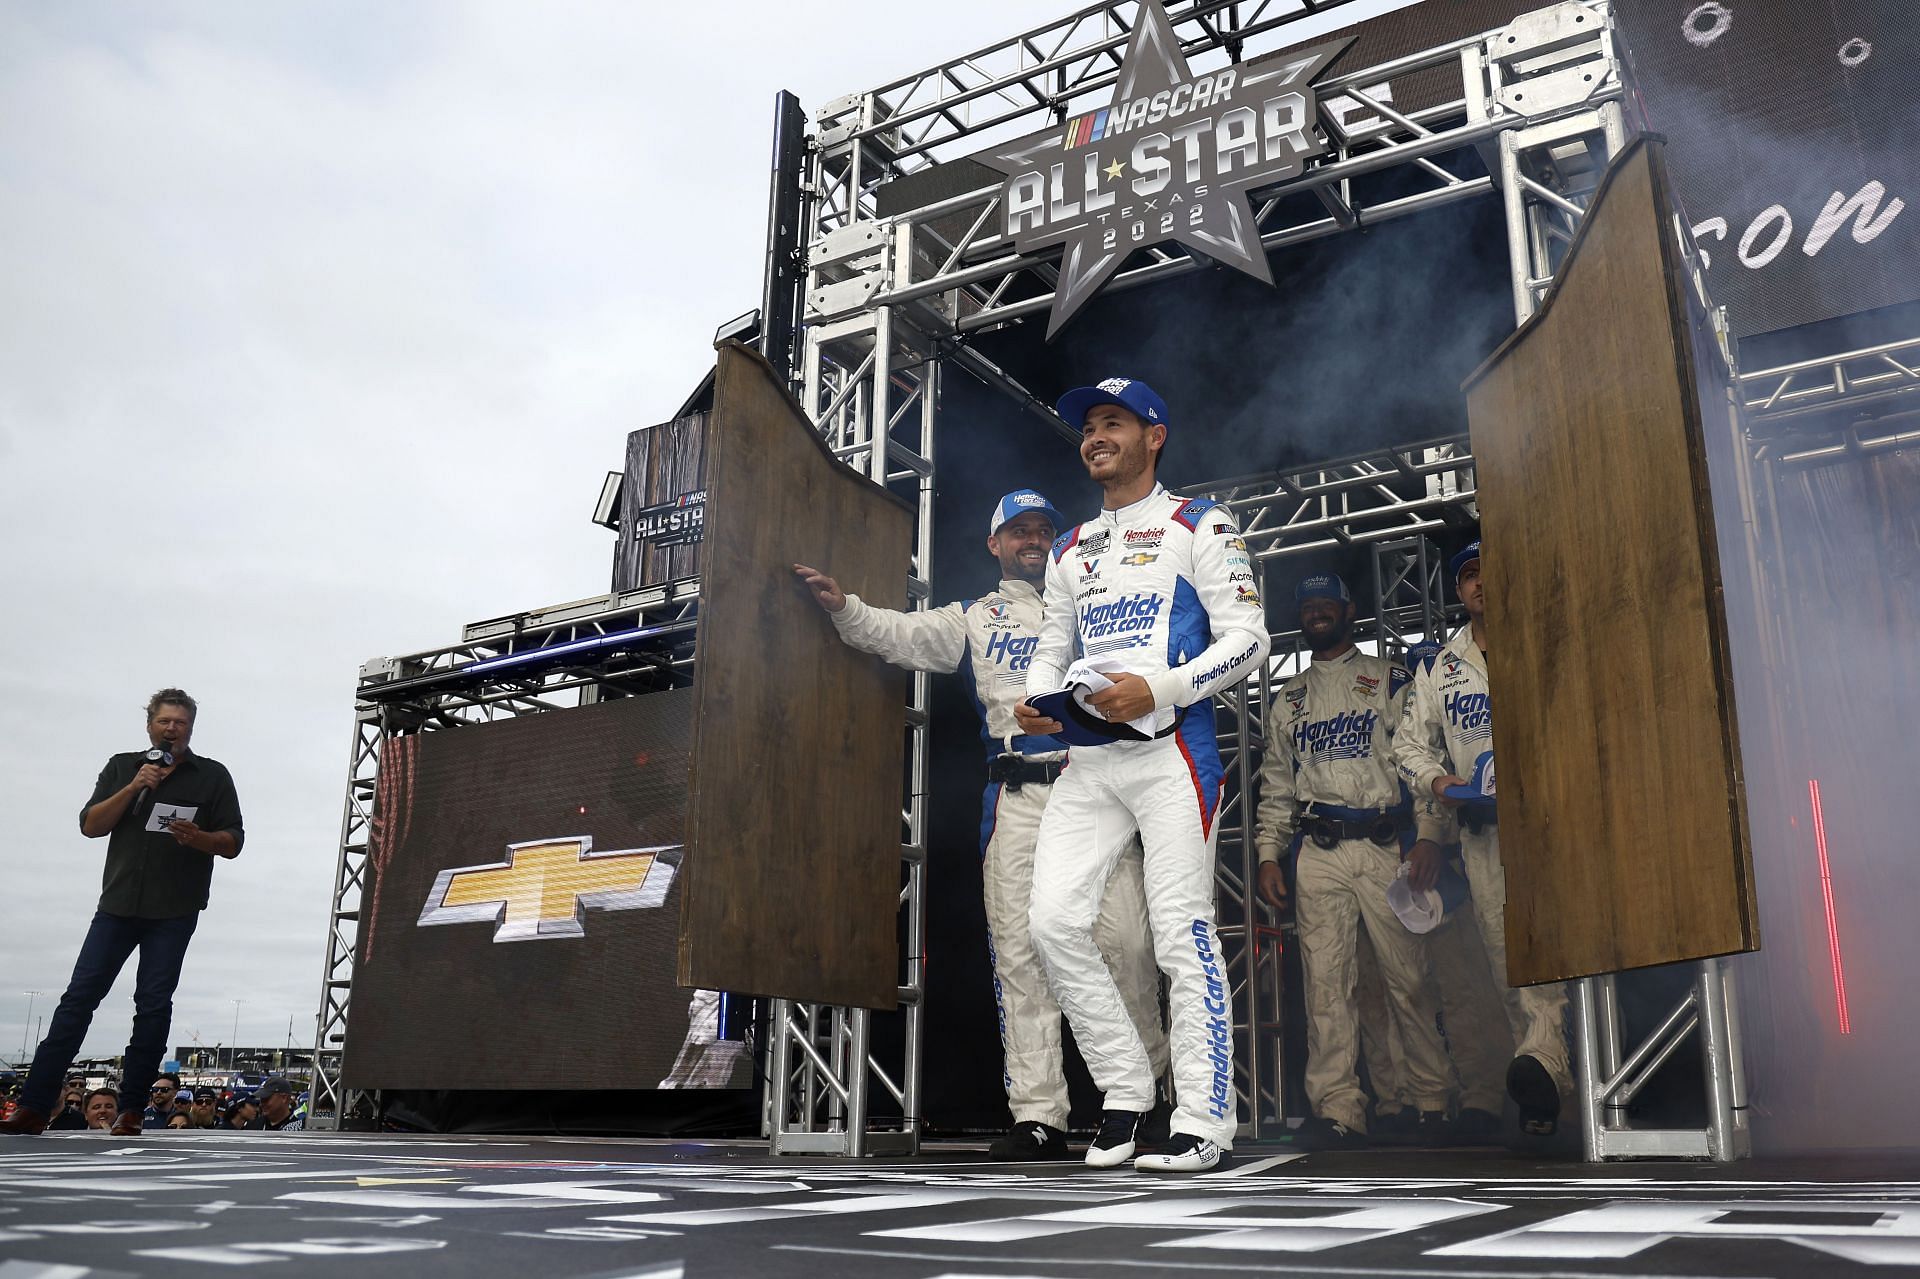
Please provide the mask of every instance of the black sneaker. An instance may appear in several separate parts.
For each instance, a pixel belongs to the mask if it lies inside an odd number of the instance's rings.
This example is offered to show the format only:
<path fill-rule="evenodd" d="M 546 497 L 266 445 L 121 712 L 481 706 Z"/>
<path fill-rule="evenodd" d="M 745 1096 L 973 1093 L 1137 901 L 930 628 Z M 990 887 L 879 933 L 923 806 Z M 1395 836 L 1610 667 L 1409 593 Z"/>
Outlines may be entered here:
<path fill-rule="evenodd" d="M 1085 1162 L 1091 1167 L 1106 1168 L 1119 1166 L 1133 1157 L 1136 1147 L 1136 1138 L 1142 1115 L 1137 1112 L 1112 1110 L 1103 1110 L 1100 1130 L 1086 1151 Z"/>
<path fill-rule="evenodd" d="M 1419 1113 L 1407 1106 L 1388 1112 L 1375 1112 L 1369 1120 L 1369 1134 L 1375 1141 L 1393 1144 L 1404 1144 L 1415 1139 L 1421 1117 Z"/>
<path fill-rule="evenodd" d="M 1430 1149 L 1453 1144 L 1452 1125 L 1445 1111 L 1421 1111 L 1409 1126 L 1403 1138 L 1403 1144 L 1415 1147 Z"/>
<path fill-rule="evenodd" d="M 1156 1087 L 1156 1099 L 1152 1108 L 1141 1117 L 1135 1141 L 1141 1146 L 1158 1147 L 1164 1146 L 1171 1137 L 1170 1125 L 1173 1111 L 1171 1080 L 1159 1082 Z"/>
<path fill-rule="evenodd" d="M 996 1162 L 1027 1162 L 1065 1159 L 1070 1157 L 1063 1131 L 1043 1123 L 1023 1121 L 1015 1124 L 989 1147 L 989 1158 Z"/>
<path fill-rule="evenodd" d="M 1198 1173 L 1212 1170 L 1220 1166 L 1226 1157 L 1219 1147 L 1211 1141 L 1186 1133 L 1178 1133 L 1171 1136 L 1164 1150 L 1156 1153 L 1143 1154 L 1135 1160 L 1135 1170 L 1151 1172 Z"/>
<path fill-rule="evenodd" d="M 1506 1083 L 1508 1092 L 1519 1108 L 1522 1131 L 1530 1135 L 1547 1136 L 1556 1132 L 1560 1101 L 1559 1091 L 1546 1067 L 1534 1056 L 1526 1054 L 1514 1058 L 1508 1068 Z"/>
<path fill-rule="evenodd" d="M 1295 1144 L 1306 1150 L 1349 1150 L 1365 1148 L 1368 1144 L 1367 1135 L 1349 1128 L 1341 1122 L 1316 1116 L 1306 1119 L 1294 1137 Z"/>
<path fill-rule="evenodd" d="M 1452 1136 L 1456 1145 L 1482 1145 L 1497 1144 L 1501 1136 L 1502 1124 L 1500 1116 L 1486 1110 L 1477 1108 L 1463 1108 L 1456 1115 L 1452 1125 Z"/>

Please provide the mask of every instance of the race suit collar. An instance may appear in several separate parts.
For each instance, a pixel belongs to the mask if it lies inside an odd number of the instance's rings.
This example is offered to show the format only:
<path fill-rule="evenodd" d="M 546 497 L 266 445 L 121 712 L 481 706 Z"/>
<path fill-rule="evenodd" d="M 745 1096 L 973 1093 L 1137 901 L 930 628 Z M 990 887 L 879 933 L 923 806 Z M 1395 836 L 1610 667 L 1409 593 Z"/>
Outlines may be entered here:
<path fill-rule="evenodd" d="M 1147 514 L 1152 504 L 1169 500 L 1170 496 L 1164 485 L 1156 483 L 1150 493 L 1133 504 L 1113 510 L 1102 509 L 1099 519 L 1099 523 L 1116 526 L 1133 523 Z"/>
<path fill-rule="evenodd" d="M 1479 670 L 1484 675 L 1486 671 L 1485 655 L 1473 639 L 1471 621 L 1460 627 L 1448 641 L 1447 648 L 1455 657 Z"/>
<path fill-rule="evenodd" d="M 1016 599 L 1030 599 L 1037 602 L 1042 599 L 1040 589 L 1024 579 L 1014 578 L 1003 578 L 999 585 L 1000 593 Z"/>
<path fill-rule="evenodd" d="M 1328 659 L 1312 658 L 1310 662 L 1310 668 L 1315 667 L 1327 669 L 1349 664 L 1363 654 L 1356 645 L 1349 648 L 1339 656 Z"/>

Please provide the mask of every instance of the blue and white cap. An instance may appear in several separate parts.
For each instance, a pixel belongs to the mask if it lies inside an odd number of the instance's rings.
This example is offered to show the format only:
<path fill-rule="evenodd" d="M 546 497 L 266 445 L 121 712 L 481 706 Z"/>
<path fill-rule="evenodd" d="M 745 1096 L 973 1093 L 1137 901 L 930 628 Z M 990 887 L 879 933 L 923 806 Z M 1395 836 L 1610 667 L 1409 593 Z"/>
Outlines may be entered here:
<path fill-rule="evenodd" d="M 1430 671 L 1441 652 L 1442 646 L 1437 640 L 1425 639 L 1408 646 L 1405 653 L 1405 663 L 1410 671 L 1417 669 Z"/>
<path fill-rule="evenodd" d="M 1005 524 L 1021 515 L 1036 512 L 1047 517 L 1052 524 L 1056 534 L 1066 531 L 1067 526 L 1062 515 L 1042 494 L 1030 489 L 1019 489 L 1004 495 L 997 504 L 993 513 L 989 530 L 989 536 L 996 535 Z"/>
<path fill-rule="evenodd" d="M 1449 562 L 1450 575 L 1457 580 L 1461 571 L 1467 563 L 1481 558 L 1481 542 L 1477 540 L 1454 555 Z"/>
<path fill-rule="evenodd" d="M 1057 401 L 1056 412 L 1070 427 L 1083 428 L 1087 414 L 1093 408 L 1102 404 L 1115 404 L 1132 412 L 1145 423 L 1167 425 L 1169 421 L 1168 409 L 1161 397 L 1143 382 L 1123 377 L 1102 379 L 1097 385 L 1070 390 Z"/>
<path fill-rule="evenodd" d="M 1352 602 L 1348 587 L 1338 575 L 1329 573 L 1318 573 L 1304 578 L 1296 585 L 1294 593 L 1295 604 L 1301 604 L 1310 599 L 1322 598 L 1344 603 Z"/>
<path fill-rule="evenodd" d="M 1443 866 L 1435 887 L 1416 894 L 1407 880 L 1408 868 L 1403 864 L 1397 877 L 1386 890 L 1386 902 L 1409 933 L 1421 935 L 1432 931 L 1454 911 L 1466 903 L 1469 897 L 1469 885 L 1449 864 Z"/>
<path fill-rule="evenodd" d="M 1488 750 L 1480 753 L 1466 784 L 1446 787 L 1444 793 L 1448 797 L 1462 802 L 1478 804 L 1491 804 L 1495 802 L 1495 769 L 1493 752 Z"/>

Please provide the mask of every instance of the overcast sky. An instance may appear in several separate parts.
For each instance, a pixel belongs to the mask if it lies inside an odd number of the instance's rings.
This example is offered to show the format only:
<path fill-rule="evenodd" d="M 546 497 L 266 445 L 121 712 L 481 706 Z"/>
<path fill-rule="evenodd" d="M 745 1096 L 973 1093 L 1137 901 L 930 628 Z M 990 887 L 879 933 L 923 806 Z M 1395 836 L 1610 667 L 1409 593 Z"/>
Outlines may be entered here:
<path fill-rule="evenodd" d="M 759 302 L 772 94 L 790 87 L 809 108 L 1048 21 L 1067 4 L 980 0 L 937 6 L 882 0 L 674 7 L 638 3 L 199 0 L 189 4 L 0 0 L 0 530 L 9 621 L 0 632 L 0 766 L 12 787 L 0 866 L 0 1059 L 11 1060 L 44 1016 L 62 991 L 96 900 L 105 843 L 80 838 L 75 818 L 108 754 L 143 747 L 142 705 L 156 687 L 181 685 L 202 702 L 195 747 L 233 770 L 250 834 L 241 859 L 220 863 L 176 999 L 172 1043 L 230 1043 L 293 1043 L 312 1043 L 359 663 L 456 643 L 463 622 L 604 592 L 613 536 L 588 521 L 603 473 L 619 465 L 626 431 L 667 417 L 709 364 L 714 327 Z M 85 1041 L 90 1055 L 122 1051 L 130 1021 L 131 964 Z M 1400 6 L 1401 0 L 1360 0 L 1341 20 Z"/>

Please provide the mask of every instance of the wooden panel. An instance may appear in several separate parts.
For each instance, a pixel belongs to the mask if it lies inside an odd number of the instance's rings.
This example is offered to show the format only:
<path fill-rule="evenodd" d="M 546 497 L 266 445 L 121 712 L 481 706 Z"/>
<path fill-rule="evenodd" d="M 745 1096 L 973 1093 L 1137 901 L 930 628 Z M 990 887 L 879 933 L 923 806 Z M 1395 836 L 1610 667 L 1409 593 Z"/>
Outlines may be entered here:
<path fill-rule="evenodd" d="M 1726 430 L 1724 382 L 1694 347 L 1703 316 L 1691 303 L 1658 140 L 1639 141 L 1614 163 L 1547 302 L 1467 383 L 1482 521 L 1491 689 L 1500 780 L 1500 844 L 1506 869 L 1509 979 L 1526 985 L 1758 948 L 1744 795 L 1703 429 L 1703 404 L 1717 405 L 1718 430 Z"/>
<path fill-rule="evenodd" d="M 709 511 L 697 639 L 696 702 L 679 968 L 680 984 L 876 1009 L 896 1007 L 900 969 L 897 936 L 906 675 L 847 647 L 790 570 L 794 561 L 829 567 L 845 588 L 880 606 L 905 608 L 913 523 L 912 509 L 833 458 L 767 363 L 748 347 L 721 346 L 707 443 Z"/>
<path fill-rule="evenodd" d="M 698 413 L 629 433 L 620 505 L 619 535 L 614 564 L 612 590 L 619 592 L 699 575 L 701 541 L 695 525 L 704 515 L 704 481 L 707 414 Z"/>

